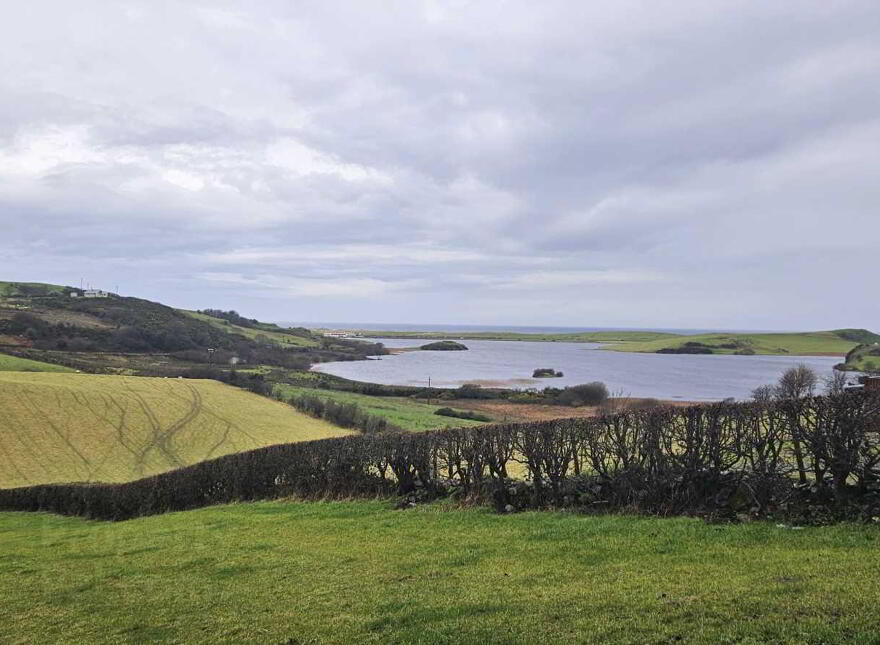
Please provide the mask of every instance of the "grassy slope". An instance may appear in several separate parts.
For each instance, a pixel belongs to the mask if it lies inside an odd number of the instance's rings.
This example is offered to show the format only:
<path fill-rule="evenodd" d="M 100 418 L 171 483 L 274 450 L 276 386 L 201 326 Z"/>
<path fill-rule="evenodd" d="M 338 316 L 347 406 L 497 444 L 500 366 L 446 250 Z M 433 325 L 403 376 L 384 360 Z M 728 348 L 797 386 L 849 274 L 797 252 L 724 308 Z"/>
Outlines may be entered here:
<path fill-rule="evenodd" d="M 42 283 L 24 282 L 18 282 L 0 281 L 0 297 L 6 297 L 18 295 L 22 286 L 45 295 L 63 293 L 65 286 Z"/>
<path fill-rule="evenodd" d="M 193 311 L 185 310 L 177 310 L 193 318 L 207 323 L 225 332 L 239 334 L 251 339 L 255 339 L 259 336 L 273 341 L 281 345 L 288 346 L 292 346 L 315 347 L 319 345 L 317 341 L 300 336 L 272 331 L 238 326 L 233 324 L 227 324 L 222 320 L 208 315 Z"/>
<path fill-rule="evenodd" d="M 404 398 L 392 397 L 379 397 L 347 392 L 297 387 L 285 384 L 278 384 L 275 389 L 287 398 L 293 395 L 310 395 L 345 403 L 355 403 L 368 413 L 385 418 L 393 424 L 406 430 L 419 431 L 448 427 L 459 427 L 481 425 L 483 422 L 441 416 L 434 414 L 435 410 L 449 405 L 432 405 Z"/>
<path fill-rule="evenodd" d="M 758 354 L 816 355 L 829 354 L 844 355 L 858 343 L 842 338 L 832 330 L 821 332 L 785 333 L 749 333 L 727 334 L 707 334 L 644 342 L 624 342 L 611 345 L 606 348 L 618 351 L 641 352 L 655 352 L 660 349 L 678 347 L 687 342 L 696 342 L 715 347 L 715 353 L 735 353 L 738 349 L 720 348 L 716 346 L 723 344 L 737 343 L 753 350 Z"/>
<path fill-rule="evenodd" d="M 530 334 L 503 332 L 454 333 L 450 332 L 411 332 L 375 331 L 362 333 L 375 337 L 426 339 L 472 339 L 495 340 L 595 342 L 609 343 L 604 349 L 632 352 L 655 352 L 661 349 L 678 347 L 687 342 L 698 342 L 713 346 L 737 342 L 760 354 L 820 355 L 825 354 L 844 355 L 857 344 L 857 340 L 843 337 L 846 332 L 861 332 L 861 330 L 835 330 L 831 331 L 788 333 L 731 333 L 691 335 L 687 336 L 669 333 L 632 331 L 613 331 L 555 334 Z M 736 353 L 736 349 L 717 348 L 716 353 Z"/>
<path fill-rule="evenodd" d="M 0 513 L 0 607 L 0 643 L 88 642 L 285 643 L 714 643 L 874 643 L 880 634 L 880 559 L 876 558 L 880 532 L 877 526 L 842 525 L 797 531 L 768 524 L 708 525 L 698 520 L 581 516 L 549 512 L 502 516 L 483 510 L 448 510 L 435 505 L 394 512 L 382 503 L 266 503 L 209 508 L 118 523 L 103 523 L 40 514 Z"/>
<path fill-rule="evenodd" d="M 74 370 L 65 366 L 57 365 L 4 354 L 0 354 L 0 371 L 44 372 L 73 372 Z"/>
<path fill-rule="evenodd" d="M 126 481 L 225 454 L 273 444 L 349 434 L 327 422 L 305 416 L 286 405 L 214 381 L 66 374 L 0 372 L 0 486 L 7 487 L 62 481 Z"/>
<path fill-rule="evenodd" d="M 880 346 L 872 344 L 870 345 L 860 345 L 852 353 L 848 355 L 845 363 L 846 369 L 865 372 L 880 372 Z"/>

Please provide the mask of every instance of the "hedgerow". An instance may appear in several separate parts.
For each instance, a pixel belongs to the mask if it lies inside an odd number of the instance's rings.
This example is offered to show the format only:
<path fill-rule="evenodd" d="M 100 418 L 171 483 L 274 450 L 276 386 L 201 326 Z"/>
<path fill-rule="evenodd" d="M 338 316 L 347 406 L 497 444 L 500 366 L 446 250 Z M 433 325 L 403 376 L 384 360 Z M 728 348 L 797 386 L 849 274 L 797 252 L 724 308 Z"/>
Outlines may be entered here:
<path fill-rule="evenodd" d="M 231 455 L 125 484 L 64 484 L 0 490 L 0 509 L 42 511 L 114 520 L 229 502 L 297 496 L 308 500 L 403 495 L 409 500 L 451 495 L 463 501 L 491 504 L 507 512 L 529 508 L 571 508 L 589 512 L 628 511 L 663 515 L 693 514 L 716 518 L 781 516 L 802 522 L 824 522 L 842 519 L 867 519 L 880 517 L 880 395 L 865 393 L 746 403 L 718 403 L 686 407 L 655 407 L 592 418 L 496 425 L 418 433 L 383 433 L 281 445 Z"/>
<path fill-rule="evenodd" d="M 393 431 L 401 431 L 401 429 L 388 422 L 385 418 L 367 413 L 361 407 L 354 403 L 339 402 L 309 395 L 292 396 L 288 401 L 291 406 L 304 413 L 314 417 L 326 420 L 341 427 L 356 429 L 364 433 L 369 434 Z"/>

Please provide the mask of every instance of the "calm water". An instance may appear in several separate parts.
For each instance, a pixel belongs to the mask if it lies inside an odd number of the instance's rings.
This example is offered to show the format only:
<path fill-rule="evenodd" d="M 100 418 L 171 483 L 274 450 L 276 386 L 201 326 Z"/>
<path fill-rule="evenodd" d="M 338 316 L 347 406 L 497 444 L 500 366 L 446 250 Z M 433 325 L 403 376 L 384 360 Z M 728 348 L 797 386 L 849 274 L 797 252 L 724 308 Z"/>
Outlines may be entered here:
<path fill-rule="evenodd" d="M 672 355 L 625 353 L 600 350 L 598 344 L 580 343 L 464 340 L 470 351 L 416 351 L 382 357 L 376 360 L 318 364 L 316 370 L 355 380 L 396 385 L 426 385 L 429 377 L 434 387 L 456 387 L 464 383 L 474 383 L 523 389 L 564 386 L 599 380 L 605 382 L 612 392 L 637 397 L 692 400 L 718 400 L 730 397 L 746 399 L 755 387 L 774 382 L 788 368 L 801 363 L 808 365 L 823 377 L 831 374 L 833 365 L 841 361 L 839 357 L 753 356 L 714 355 Z M 531 379 L 532 370 L 540 367 L 552 368 L 565 373 L 563 378 Z M 377 339 L 389 348 L 414 346 L 424 342 L 411 339 Z"/>

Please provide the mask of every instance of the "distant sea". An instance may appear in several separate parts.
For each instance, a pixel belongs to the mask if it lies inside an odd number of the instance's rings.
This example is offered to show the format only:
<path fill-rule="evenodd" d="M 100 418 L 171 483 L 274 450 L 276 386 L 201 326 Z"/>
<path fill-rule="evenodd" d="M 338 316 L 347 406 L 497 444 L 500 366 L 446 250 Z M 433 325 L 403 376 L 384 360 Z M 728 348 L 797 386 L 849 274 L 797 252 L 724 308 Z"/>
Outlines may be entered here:
<path fill-rule="evenodd" d="M 556 334 L 603 331 L 643 331 L 671 333 L 685 335 L 693 335 L 709 333 L 770 333 L 753 330 L 707 329 L 653 328 L 605 327 L 578 327 L 532 326 L 476 325 L 452 324 L 414 324 L 392 323 L 324 322 L 301 322 L 279 321 L 275 324 L 282 326 L 316 328 L 335 330 L 396 331 L 415 331 L 461 333 L 478 332 L 502 332 L 544 334 Z"/>

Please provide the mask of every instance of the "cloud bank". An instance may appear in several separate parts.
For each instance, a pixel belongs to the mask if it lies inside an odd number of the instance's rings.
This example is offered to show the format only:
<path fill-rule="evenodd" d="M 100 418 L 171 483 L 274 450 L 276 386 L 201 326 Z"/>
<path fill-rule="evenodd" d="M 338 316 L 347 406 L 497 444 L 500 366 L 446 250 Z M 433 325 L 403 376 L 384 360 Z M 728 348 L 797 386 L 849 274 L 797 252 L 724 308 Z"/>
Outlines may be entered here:
<path fill-rule="evenodd" d="M 844 326 L 880 327 L 880 213 L 880 38 L 880 7 L 873 1 L 739 2 L 414 2 L 36 2 L 6 8 L 0 30 L 0 279 L 92 284 L 187 307 L 222 307 L 273 320 L 805 329 Z"/>

